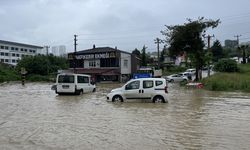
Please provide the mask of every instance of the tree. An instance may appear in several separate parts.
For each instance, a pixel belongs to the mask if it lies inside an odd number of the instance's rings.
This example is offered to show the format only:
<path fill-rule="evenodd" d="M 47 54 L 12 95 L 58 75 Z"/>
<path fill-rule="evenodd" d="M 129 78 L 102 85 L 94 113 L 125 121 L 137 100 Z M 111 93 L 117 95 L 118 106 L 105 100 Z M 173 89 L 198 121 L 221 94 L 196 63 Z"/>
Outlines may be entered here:
<path fill-rule="evenodd" d="M 68 68 L 68 63 L 66 59 L 64 58 L 58 57 L 51 55 L 47 56 L 43 55 L 39 55 L 35 56 L 29 56 L 22 58 L 17 65 L 16 69 L 18 70 L 18 73 L 23 66 L 26 70 L 27 70 L 28 74 L 32 74 L 47 75 L 50 73 L 58 72 L 56 71 L 59 69 L 64 69 Z"/>
<path fill-rule="evenodd" d="M 213 57 L 213 62 L 218 62 L 218 60 L 224 57 L 223 50 L 223 49 L 219 40 L 216 40 L 211 48 L 212 53 Z"/>
<path fill-rule="evenodd" d="M 141 51 L 141 66 L 147 66 L 147 56 L 146 51 L 147 47 L 144 45 Z"/>
<path fill-rule="evenodd" d="M 141 57 L 141 53 L 140 52 L 136 47 L 135 50 L 132 51 L 132 54 L 136 55 L 139 59 Z"/>
<path fill-rule="evenodd" d="M 213 21 L 215 20 L 208 20 L 203 18 L 205 17 L 201 17 L 194 21 L 190 19 L 186 20 L 189 21 L 183 25 L 166 26 L 166 29 L 160 32 L 165 36 L 166 36 L 165 43 L 171 46 L 169 47 L 170 55 L 172 56 L 176 56 L 184 52 L 187 52 L 190 57 L 191 61 L 195 64 L 196 68 L 196 80 L 199 80 L 201 77 L 198 76 L 198 71 L 202 69 L 202 67 L 205 63 L 205 53 L 203 49 L 205 45 L 203 40 L 202 38 L 205 34 L 207 29 L 209 28 L 213 28 L 217 27 L 220 22 L 219 20 Z"/>
<path fill-rule="evenodd" d="M 242 63 L 245 64 L 246 64 L 246 57 L 247 59 L 246 52 L 247 48 L 248 50 L 248 45 L 240 45 L 242 46 L 238 47 L 238 49 L 242 54 L 242 59 L 243 59 Z"/>

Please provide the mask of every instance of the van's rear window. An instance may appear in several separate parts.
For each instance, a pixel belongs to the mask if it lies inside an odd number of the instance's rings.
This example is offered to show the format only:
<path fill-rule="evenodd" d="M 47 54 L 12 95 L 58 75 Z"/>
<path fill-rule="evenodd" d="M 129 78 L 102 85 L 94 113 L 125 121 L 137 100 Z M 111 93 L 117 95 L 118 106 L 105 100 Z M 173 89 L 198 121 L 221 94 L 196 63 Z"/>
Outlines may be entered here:
<path fill-rule="evenodd" d="M 58 83 L 74 83 L 74 76 L 72 75 L 60 75 L 58 79 Z"/>

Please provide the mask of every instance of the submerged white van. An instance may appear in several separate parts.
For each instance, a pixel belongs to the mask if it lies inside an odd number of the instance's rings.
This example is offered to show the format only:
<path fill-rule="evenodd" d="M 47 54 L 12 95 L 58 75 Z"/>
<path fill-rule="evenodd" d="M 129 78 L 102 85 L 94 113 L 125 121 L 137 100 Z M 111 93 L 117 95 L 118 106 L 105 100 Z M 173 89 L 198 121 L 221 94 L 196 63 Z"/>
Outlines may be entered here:
<path fill-rule="evenodd" d="M 129 81 L 124 85 L 120 88 L 114 89 L 109 93 L 107 95 L 107 101 L 117 102 L 124 102 L 124 100 L 137 99 L 148 99 L 152 101 L 154 103 L 166 103 L 167 101 L 167 92 L 168 94 L 167 87 L 167 83 L 166 79 L 162 78 L 141 78 L 137 79 L 133 79 Z"/>
<path fill-rule="evenodd" d="M 96 88 L 96 84 L 91 81 L 91 77 L 90 75 L 82 74 L 58 74 L 56 80 L 55 88 L 55 92 L 60 95 L 61 94 L 75 94 L 79 95 L 85 93 L 91 92 L 95 92 Z"/>

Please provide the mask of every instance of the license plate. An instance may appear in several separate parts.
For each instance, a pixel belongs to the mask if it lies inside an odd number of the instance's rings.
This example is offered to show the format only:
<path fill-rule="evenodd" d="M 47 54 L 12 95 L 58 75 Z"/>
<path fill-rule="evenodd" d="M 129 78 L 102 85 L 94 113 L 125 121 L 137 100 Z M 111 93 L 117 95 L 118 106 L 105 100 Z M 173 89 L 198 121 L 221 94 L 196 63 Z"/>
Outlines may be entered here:
<path fill-rule="evenodd" d="M 69 85 L 62 85 L 62 88 L 67 89 L 69 88 Z"/>

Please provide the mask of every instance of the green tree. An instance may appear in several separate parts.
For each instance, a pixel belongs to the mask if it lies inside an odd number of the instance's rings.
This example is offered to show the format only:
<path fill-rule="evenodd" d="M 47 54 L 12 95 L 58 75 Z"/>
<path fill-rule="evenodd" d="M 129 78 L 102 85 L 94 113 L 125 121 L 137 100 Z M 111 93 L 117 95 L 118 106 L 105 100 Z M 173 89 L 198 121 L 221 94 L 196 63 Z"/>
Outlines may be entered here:
<path fill-rule="evenodd" d="M 240 45 L 242 46 L 238 47 L 239 52 L 243 53 L 242 54 L 242 59 L 243 59 L 242 63 L 245 64 L 246 64 L 247 53 L 248 45 Z"/>
<path fill-rule="evenodd" d="M 139 59 L 141 57 L 141 53 L 140 52 L 136 47 L 135 50 L 132 51 L 132 54 L 136 55 Z"/>
<path fill-rule="evenodd" d="M 213 47 L 212 45 L 211 49 L 213 57 L 213 62 L 218 62 L 218 60 L 225 57 L 225 56 L 223 52 L 223 46 L 222 48 L 221 44 L 219 40 L 217 40 L 213 43 Z"/>
<path fill-rule="evenodd" d="M 38 55 L 36 56 L 27 56 L 23 58 L 19 62 L 16 67 L 17 71 L 21 71 L 20 70 L 23 66 L 28 72 L 28 74 L 49 75 L 47 74 L 51 73 L 57 72 L 58 69 L 64 69 L 68 68 L 68 63 L 66 59 L 64 58 L 58 57 L 51 55 L 47 56 L 43 55 Z"/>
<path fill-rule="evenodd" d="M 175 56 L 176 56 L 185 51 L 187 52 L 189 56 L 191 56 L 193 60 L 192 60 L 196 67 L 196 70 L 200 70 L 205 63 L 205 53 L 203 49 L 205 45 L 202 37 L 205 35 L 207 29 L 210 28 L 214 28 L 218 26 L 219 22 L 219 20 L 213 21 L 215 20 L 207 20 L 202 17 L 194 21 L 190 19 L 186 20 L 189 21 L 183 25 L 166 26 L 165 30 L 160 32 L 166 37 L 165 41 L 170 47 L 169 46 L 170 55 Z M 201 77 L 197 75 L 199 71 L 196 71 L 196 80 L 199 80 Z"/>

